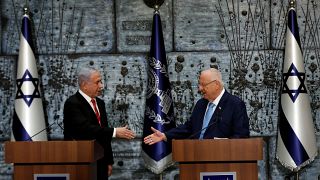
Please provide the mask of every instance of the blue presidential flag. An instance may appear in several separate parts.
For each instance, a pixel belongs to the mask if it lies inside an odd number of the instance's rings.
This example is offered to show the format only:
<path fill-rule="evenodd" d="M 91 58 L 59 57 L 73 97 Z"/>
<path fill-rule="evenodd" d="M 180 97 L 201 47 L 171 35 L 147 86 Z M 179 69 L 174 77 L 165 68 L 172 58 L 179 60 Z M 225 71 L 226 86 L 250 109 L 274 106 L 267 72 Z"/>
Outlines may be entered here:
<path fill-rule="evenodd" d="M 16 89 L 16 93 L 14 107 L 14 112 L 12 124 L 12 132 L 11 141 L 47 141 L 47 136 L 43 107 L 40 90 L 40 82 L 37 69 L 35 57 L 33 51 L 32 39 L 31 32 L 31 23 L 29 17 L 25 11 L 22 21 L 22 25 L 20 39 L 19 55 L 17 65 Z"/>
<path fill-rule="evenodd" d="M 169 78 L 165 49 L 159 12 L 156 10 L 153 17 L 152 35 L 150 52 L 148 60 L 148 80 L 146 96 L 146 103 L 144 120 L 143 135 L 142 139 L 148 135 L 152 134 L 151 127 L 153 127 L 162 132 L 167 131 L 175 126 L 173 115 L 173 103 Z M 143 157 L 147 168 L 156 174 L 160 174 L 164 169 L 172 164 L 171 144 L 163 141 L 152 145 L 147 145 L 142 142 Z"/>
<path fill-rule="evenodd" d="M 294 7 L 292 4 L 288 12 L 288 23 L 286 35 L 286 39 L 285 56 L 283 64 L 283 68 L 281 96 L 280 115 L 278 131 L 277 150 L 276 155 L 281 164 L 292 171 L 297 171 L 314 160 L 317 154 L 316 140 L 308 92 L 306 84 L 306 76 L 302 54 L 296 14 Z"/>

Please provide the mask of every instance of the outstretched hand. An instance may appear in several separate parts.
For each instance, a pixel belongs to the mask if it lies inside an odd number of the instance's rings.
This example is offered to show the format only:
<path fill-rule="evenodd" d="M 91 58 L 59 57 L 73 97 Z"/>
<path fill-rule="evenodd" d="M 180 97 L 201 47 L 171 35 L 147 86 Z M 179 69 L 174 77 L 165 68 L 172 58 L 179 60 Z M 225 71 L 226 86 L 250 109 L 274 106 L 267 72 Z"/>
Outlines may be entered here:
<path fill-rule="evenodd" d="M 131 139 L 135 138 L 135 133 L 129 129 L 128 130 L 128 125 L 127 125 L 123 127 L 120 127 L 116 128 L 116 137 L 118 138 Z"/>
<path fill-rule="evenodd" d="M 150 145 L 157 143 L 163 140 L 166 140 L 166 138 L 165 134 L 152 127 L 151 128 L 151 129 L 154 133 L 145 137 L 144 139 L 144 143 Z"/>

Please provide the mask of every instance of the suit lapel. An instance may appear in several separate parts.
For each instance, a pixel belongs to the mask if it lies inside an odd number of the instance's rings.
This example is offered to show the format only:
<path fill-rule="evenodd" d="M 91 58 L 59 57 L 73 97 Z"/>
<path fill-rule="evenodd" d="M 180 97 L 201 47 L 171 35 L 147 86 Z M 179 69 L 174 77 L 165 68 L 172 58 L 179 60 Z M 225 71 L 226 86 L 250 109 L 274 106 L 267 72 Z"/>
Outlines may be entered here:
<path fill-rule="evenodd" d="M 76 95 L 81 104 L 81 105 L 85 111 L 89 112 L 85 114 L 89 114 L 90 116 L 90 120 L 97 124 L 98 124 L 98 120 L 97 119 L 94 111 L 88 101 L 78 92 L 77 91 Z M 99 110 L 100 112 L 100 109 Z"/>

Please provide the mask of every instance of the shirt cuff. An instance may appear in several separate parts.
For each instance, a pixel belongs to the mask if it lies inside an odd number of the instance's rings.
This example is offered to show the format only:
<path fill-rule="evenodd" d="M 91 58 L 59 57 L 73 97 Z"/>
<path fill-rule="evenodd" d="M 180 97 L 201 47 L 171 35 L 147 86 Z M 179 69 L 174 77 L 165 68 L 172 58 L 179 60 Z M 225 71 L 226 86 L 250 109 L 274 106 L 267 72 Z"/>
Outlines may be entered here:
<path fill-rule="evenodd" d="M 113 134 L 113 136 L 111 137 L 115 138 L 116 136 L 116 128 L 112 128 L 114 129 Z"/>

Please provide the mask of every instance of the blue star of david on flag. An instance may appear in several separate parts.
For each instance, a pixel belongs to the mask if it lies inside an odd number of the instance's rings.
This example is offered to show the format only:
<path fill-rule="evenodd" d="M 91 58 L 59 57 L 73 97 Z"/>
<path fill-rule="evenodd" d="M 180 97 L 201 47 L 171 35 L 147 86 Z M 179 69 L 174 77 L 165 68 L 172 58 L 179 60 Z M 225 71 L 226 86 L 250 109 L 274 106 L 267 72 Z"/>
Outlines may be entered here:
<path fill-rule="evenodd" d="M 295 102 L 300 93 L 307 93 L 306 87 L 304 83 L 305 81 L 305 73 L 301 72 L 299 72 L 293 63 L 292 63 L 287 73 L 283 73 L 283 86 L 282 93 L 288 93 L 288 94 L 294 103 Z M 300 84 L 298 88 L 296 89 L 290 89 L 288 85 L 289 83 L 288 81 L 289 77 L 295 77 L 299 80 Z"/>
<path fill-rule="evenodd" d="M 39 79 L 37 78 L 33 78 L 31 74 L 27 69 L 21 79 L 17 79 L 16 82 L 17 88 L 16 99 L 20 99 L 22 98 L 28 106 L 29 108 L 34 98 L 40 98 L 40 92 L 38 87 L 39 85 Z M 25 94 L 29 92 L 24 92 L 22 88 L 23 84 L 29 82 L 31 82 L 34 88 L 32 94 Z M 30 90 L 30 85 L 29 88 Z"/>

